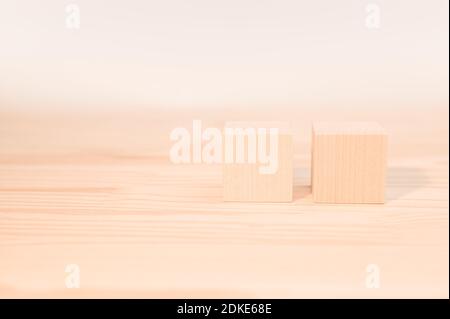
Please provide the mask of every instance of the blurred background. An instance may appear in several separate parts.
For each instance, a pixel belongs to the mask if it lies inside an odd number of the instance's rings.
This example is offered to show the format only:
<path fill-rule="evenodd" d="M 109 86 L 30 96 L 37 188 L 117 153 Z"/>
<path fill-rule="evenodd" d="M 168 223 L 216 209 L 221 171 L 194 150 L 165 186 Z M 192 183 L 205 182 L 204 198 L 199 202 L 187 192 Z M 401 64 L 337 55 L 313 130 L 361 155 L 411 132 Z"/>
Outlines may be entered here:
<path fill-rule="evenodd" d="M 448 211 L 449 0 L 85 0 L 0 0 L 0 296 L 165 297 L 192 298 L 327 297 L 448 297 Z M 223 127 L 224 121 L 290 121 L 294 133 L 294 201 L 285 205 L 223 203 L 222 169 L 220 165 L 174 165 L 169 161 L 170 133 L 176 127 L 192 128 L 192 120 L 199 119 L 205 127 Z M 386 205 L 363 206 L 312 205 L 310 183 L 311 125 L 312 121 L 378 121 L 389 133 Z M 366 266 L 375 263 L 381 267 L 383 289 L 366 289 Z M 65 266 L 81 265 L 81 290 L 65 289 Z"/>
<path fill-rule="evenodd" d="M 408 109 L 419 108 L 447 110 L 448 104 L 449 38 L 448 27 L 449 2 L 445 0 L 379 0 L 375 1 L 353 0 L 332 1 L 264 0 L 168 0 L 162 1 L 130 0 L 124 1 L 82 0 L 75 1 L 53 0 L 32 1 L 22 0 L 1 0 L 0 10 L 0 110 L 11 109 L 87 110 L 190 109 L 196 108 L 221 109 L 287 108 L 306 109 L 326 107 L 341 110 L 360 108 Z M 79 28 L 71 28 L 69 22 L 79 18 Z"/>

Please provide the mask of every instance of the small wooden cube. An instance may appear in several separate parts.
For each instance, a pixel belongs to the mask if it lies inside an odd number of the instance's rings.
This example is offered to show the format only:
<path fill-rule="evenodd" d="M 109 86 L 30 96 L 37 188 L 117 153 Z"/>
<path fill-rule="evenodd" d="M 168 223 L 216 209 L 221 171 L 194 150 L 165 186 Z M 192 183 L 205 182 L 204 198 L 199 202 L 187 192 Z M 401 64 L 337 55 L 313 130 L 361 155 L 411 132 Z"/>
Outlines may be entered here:
<path fill-rule="evenodd" d="M 255 202 L 292 202 L 293 190 L 293 143 L 292 134 L 288 124 L 283 122 L 226 122 L 224 132 L 224 144 L 223 179 L 224 201 Z M 270 135 L 270 132 L 279 133 Z"/>
<path fill-rule="evenodd" d="M 379 124 L 372 122 L 353 122 L 341 123 L 322 122 L 313 124 L 312 139 L 312 190 L 314 202 L 329 203 L 385 203 L 385 186 L 387 155 L 387 135 L 385 131 Z"/>

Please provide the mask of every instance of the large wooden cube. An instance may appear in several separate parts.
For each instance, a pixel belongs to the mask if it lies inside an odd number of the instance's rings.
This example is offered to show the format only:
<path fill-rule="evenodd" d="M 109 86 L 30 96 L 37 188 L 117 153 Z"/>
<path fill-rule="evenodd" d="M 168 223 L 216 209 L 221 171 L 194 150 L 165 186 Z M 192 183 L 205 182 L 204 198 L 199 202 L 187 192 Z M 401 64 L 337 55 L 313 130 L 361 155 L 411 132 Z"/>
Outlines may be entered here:
<path fill-rule="evenodd" d="M 224 131 L 224 152 L 223 177 L 224 201 L 257 202 L 292 202 L 293 190 L 293 144 L 292 135 L 288 124 L 283 122 L 227 122 Z"/>
<path fill-rule="evenodd" d="M 322 122 L 313 124 L 312 139 L 312 186 L 313 198 L 314 202 L 331 203 L 385 203 L 385 187 L 387 156 L 387 135 L 384 129 L 378 124 L 374 122 L 347 122 L 343 123 Z"/>

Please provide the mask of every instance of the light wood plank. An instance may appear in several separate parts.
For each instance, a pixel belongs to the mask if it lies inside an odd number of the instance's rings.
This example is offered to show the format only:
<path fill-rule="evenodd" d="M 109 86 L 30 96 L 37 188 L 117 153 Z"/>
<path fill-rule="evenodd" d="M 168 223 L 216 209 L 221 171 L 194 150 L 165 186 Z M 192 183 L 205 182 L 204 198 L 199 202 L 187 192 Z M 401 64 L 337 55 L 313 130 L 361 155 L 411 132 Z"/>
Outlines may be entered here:
<path fill-rule="evenodd" d="M 292 203 L 248 203 L 222 202 L 222 169 L 220 165 L 173 165 L 168 160 L 170 130 L 181 125 L 189 126 L 199 114 L 153 112 L 138 114 L 42 114 L 2 112 L 0 118 L 0 297 L 177 297 L 181 298 L 242 297 L 290 298 L 309 297 L 448 297 L 448 235 L 448 120 L 441 116 L 425 125 L 423 121 L 430 113 L 410 110 L 408 125 L 390 114 L 355 113 L 354 117 L 367 118 L 374 117 L 388 129 L 391 140 L 385 205 L 357 205 L 313 204 L 310 186 L 310 123 L 325 115 L 337 119 L 341 114 L 320 111 L 294 116 L 293 110 L 278 113 L 262 112 L 260 117 L 283 120 L 294 119 L 294 187 Z M 80 289 L 67 289 L 65 267 L 69 264 L 80 265 Z M 380 268 L 380 289 L 366 288 L 367 267 L 374 263 Z M 222 127 L 228 114 L 202 112 L 205 123 Z M 251 114 L 235 113 L 242 119 L 251 118 Z"/>

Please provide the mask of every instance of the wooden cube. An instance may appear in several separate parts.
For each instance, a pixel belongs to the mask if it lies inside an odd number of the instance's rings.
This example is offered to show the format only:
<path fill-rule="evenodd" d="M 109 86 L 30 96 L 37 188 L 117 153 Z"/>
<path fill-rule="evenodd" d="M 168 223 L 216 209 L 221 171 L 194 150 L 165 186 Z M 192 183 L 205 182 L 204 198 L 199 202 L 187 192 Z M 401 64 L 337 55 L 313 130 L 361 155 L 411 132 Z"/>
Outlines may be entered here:
<path fill-rule="evenodd" d="M 257 202 L 292 202 L 293 190 L 293 141 L 291 132 L 288 124 L 283 122 L 226 122 L 224 132 L 224 144 L 223 179 L 224 201 Z"/>
<path fill-rule="evenodd" d="M 313 124 L 312 141 L 312 189 L 314 202 L 333 203 L 385 203 L 385 186 L 387 155 L 387 135 L 385 131 L 379 124 L 372 122 L 353 122 L 341 123 L 322 122 Z"/>

